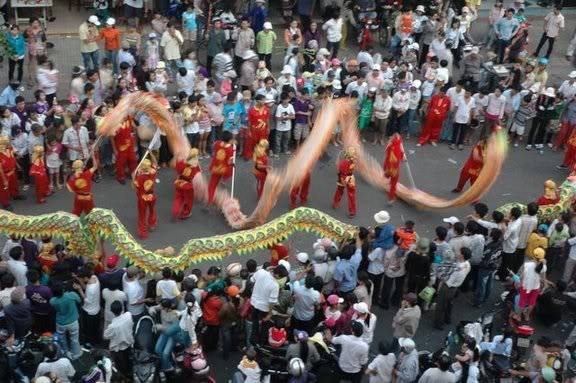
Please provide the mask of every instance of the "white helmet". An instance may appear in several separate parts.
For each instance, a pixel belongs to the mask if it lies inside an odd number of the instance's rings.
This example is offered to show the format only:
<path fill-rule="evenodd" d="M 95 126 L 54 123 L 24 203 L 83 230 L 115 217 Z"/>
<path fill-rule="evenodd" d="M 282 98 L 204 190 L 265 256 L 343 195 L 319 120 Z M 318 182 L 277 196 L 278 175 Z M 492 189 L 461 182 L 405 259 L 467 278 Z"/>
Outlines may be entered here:
<path fill-rule="evenodd" d="M 305 372 L 306 368 L 304 362 L 299 358 L 293 358 L 289 361 L 288 368 L 288 372 L 294 377 L 299 377 Z"/>

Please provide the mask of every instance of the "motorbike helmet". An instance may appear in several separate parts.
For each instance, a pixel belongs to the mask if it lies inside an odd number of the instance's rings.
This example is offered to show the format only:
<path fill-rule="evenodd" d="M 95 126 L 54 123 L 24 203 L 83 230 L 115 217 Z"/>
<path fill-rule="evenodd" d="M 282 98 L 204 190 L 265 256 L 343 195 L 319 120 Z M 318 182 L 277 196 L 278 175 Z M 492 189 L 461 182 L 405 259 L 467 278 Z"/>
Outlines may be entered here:
<path fill-rule="evenodd" d="M 288 372 L 294 377 L 300 377 L 305 372 L 306 368 L 304 362 L 299 358 L 292 358 L 289 362 L 288 368 Z"/>

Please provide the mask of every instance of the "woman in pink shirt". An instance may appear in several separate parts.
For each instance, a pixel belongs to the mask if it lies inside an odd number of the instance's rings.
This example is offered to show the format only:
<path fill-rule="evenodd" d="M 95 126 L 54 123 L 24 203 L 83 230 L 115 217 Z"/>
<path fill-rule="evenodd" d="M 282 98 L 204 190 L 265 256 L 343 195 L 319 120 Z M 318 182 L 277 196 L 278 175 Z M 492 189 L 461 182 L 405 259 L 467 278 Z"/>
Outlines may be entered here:
<path fill-rule="evenodd" d="M 481 134 L 481 138 L 486 138 L 488 134 L 492 132 L 495 126 L 500 124 L 505 111 L 506 99 L 502 94 L 502 87 L 497 87 L 493 93 L 488 94 L 488 103 L 486 108 L 485 117 L 485 123 Z"/>

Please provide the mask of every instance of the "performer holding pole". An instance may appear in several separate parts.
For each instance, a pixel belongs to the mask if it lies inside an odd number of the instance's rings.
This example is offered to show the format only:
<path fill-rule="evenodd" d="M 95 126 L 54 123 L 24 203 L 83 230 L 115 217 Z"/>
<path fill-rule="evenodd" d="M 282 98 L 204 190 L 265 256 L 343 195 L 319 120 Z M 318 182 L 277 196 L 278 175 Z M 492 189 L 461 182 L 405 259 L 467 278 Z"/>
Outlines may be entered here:
<path fill-rule="evenodd" d="M 133 185 L 136 188 L 138 215 L 138 234 L 140 238 L 145 239 L 148 237 L 148 231 L 153 231 L 156 226 L 156 220 L 155 206 L 156 196 L 154 193 L 154 187 L 157 174 L 157 162 L 153 154 L 149 153 L 152 161 L 146 158 L 143 159 L 139 168 L 134 174 Z"/>
<path fill-rule="evenodd" d="M 259 94 L 255 96 L 255 104 L 248 111 L 248 135 L 245 141 L 242 153 L 242 156 L 247 160 L 251 158 L 255 147 L 262 139 L 267 139 L 269 135 L 270 108 L 266 104 L 264 95 Z"/>
<path fill-rule="evenodd" d="M 212 160 L 210 166 L 210 170 L 211 174 L 208 187 L 208 205 L 212 204 L 217 186 L 221 180 L 225 180 L 229 178 L 233 175 L 235 156 L 235 144 L 232 133 L 228 131 L 222 131 L 222 139 L 214 142 Z"/>
<path fill-rule="evenodd" d="M 268 164 L 268 157 L 267 152 L 269 145 L 268 141 L 266 139 L 262 139 L 258 144 L 255 149 L 253 157 L 254 163 L 254 168 L 253 172 L 255 176 L 256 180 L 256 188 L 258 200 L 261 197 L 266 179 L 270 167 Z"/>
<path fill-rule="evenodd" d="M 119 183 L 125 184 L 126 176 L 126 167 L 128 167 L 129 173 L 131 176 L 134 172 L 137 165 L 137 160 L 135 152 L 135 143 L 133 117 L 128 116 L 113 138 L 113 149 L 116 160 L 115 167 L 116 178 Z"/>
<path fill-rule="evenodd" d="M 394 203 L 396 199 L 396 192 L 400 174 L 400 161 L 406 161 L 405 152 L 403 146 L 401 137 L 399 133 L 394 133 L 390 138 L 385 149 L 385 157 L 383 166 L 384 172 L 384 176 L 390 180 L 388 195 L 388 204 L 390 205 Z"/>
<path fill-rule="evenodd" d="M 338 175 L 337 188 L 333 198 L 332 208 L 336 209 L 338 208 L 345 189 L 347 190 L 348 200 L 348 205 L 349 217 L 352 218 L 356 215 L 355 180 L 354 174 L 355 166 L 356 150 L 352 147 L 348 147 L 344 153 L 344 158 L 338 162 Z"/>
<path fill-rule="evenodd" d="M 84 170 L 84 162 L 81 160 L 75 160 L 72 164 L 73 173 L 67 181 L 67 189 L 74 194 L 74 205 L 72 213 L 79 216 L 83 213 L 88 214 L 94 207 L 94 202 L 92 192 L 92 177 L 98 168 L 98 164 L 95 156 L 93 153 L 92 160 L 92 167 L 88 169 Z"/>
<path fill-rule="evenodd" d="M 480 140 L 475 146 L 472 151 L 469 157 L 463 167 L 460 173 L 460 177 L 456 188 L 452 190 L 453 193 L 457 193 L 461 192 L 467 182 L 470 181 L 470 185 L 473 185 L 481 171 L 484 163 L 484 153 L 486 142 L 485 140 Z"/>
<path fill-rule="evenodd" d="M 39 205 L 46 202 L 45 198 L 51 194 L 49 186 L 49 179 L 47 174 L 46 167 L 44 159 L 44 149 L 42 145 L 35 145 L 32 158 L 32 164 L 29 171 L 29 175 L 34 178 L 35 189 L 36 195 L 36 200 Z"/>
<path fill-rule="evenodd" d="M 172 208 L 172 217 L 175 219 L 185 219 L 189 217 L 193 206 L 194 196 L 194 192 L 193 179 L 201 170 L 198 160 L 199 151 L 195 148 L 190 149 L 188 157 L 186 161 L 178 161 L 175 166 L 178 177 L 174 182 L 175 192 Z"/>

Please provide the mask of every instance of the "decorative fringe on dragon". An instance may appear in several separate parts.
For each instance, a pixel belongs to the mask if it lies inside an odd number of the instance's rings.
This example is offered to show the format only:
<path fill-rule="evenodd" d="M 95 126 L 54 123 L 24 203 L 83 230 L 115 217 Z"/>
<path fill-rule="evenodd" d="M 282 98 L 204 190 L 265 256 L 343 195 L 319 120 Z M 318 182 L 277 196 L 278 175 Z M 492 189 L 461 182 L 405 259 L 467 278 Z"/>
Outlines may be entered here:
<path fill-rule="evenodd" d="M 72 252 L 87 257 L 92 257 L 101 239 L 110 241 L 118 254 L 147 271 L 157 271 L 167 266 L 175 270 L 182 270 L 194 264 L 207 260 L 215 261 L 235 252 L 242 254 L 265 248 L 285 239 L 297 231 L 306 231 L 338 241 L 353 237 L 356 228 L 312 208 L 297 208 L 265 224 L 269 214 L 283 192 L 300 183 L 307 172 L 311 171 L 325 150 L 337 124 L 342 128 L 344 145 L 357 148 L 357 170 L 367 182 L 384 191 L 389 188 L 389 181 L 384 176 L 380 162 L 369 155 L 362 146 L 356 125 L 357 118 L 351 107 L 351 103 L 345 100 L 334 100 L 327 103 L 322 109 L 308 138 L 293 158 L 281 169 L 275 169 L 268 174 L 263 193 L 255 210 L 248 216 L 242 213 L 238 200 L 232 198 L 226 190 L 218 189 L 215 200 L 231 227 L 239 231 L 227 234 L 189 240 L 177 254 L 164 250 L 149 251 L 143 248 L 132 236 L 111 210 L 96 208 L 82 220 L 77 216 L 64 212 L 35 216 L 17 215 L 0 209 L 0 232 L 30 237 L 52 236 L 64 239 Z M 499 132 L 492 135 L 488 141 L 485 164 L 475 184 L 464 193 L 452 200 L 441 199 L 420 190 L 398 184 L 398 196 L 407 203 L 422 209 L 440 209 L 466 205 L 478 200 L 487 192 L 498 177 L 506 157 L 507 143 L 505 133 Z M 153 121 L 165 134 L 176 158 L 185 158 L 188 148 L 187 140 L 180 133 L 163 103 L 149 93 L 134 93 L 124 98 L 103 120 L 98 129 L 99 135 L 112 136 L 125 118 L 137 111 L 147 113 Z M 557 204 L 540 208 L 544 218 L 550 218 L 570 205 L 576 192 L 575 182 L 569 178 L 560 188 L 561 201 Z M 207 188 L 206 181 L 199 173 L 194 180 L 196 198 L 207 202 Z M 501 208 L 508 211 L 510 203 Z"/>

